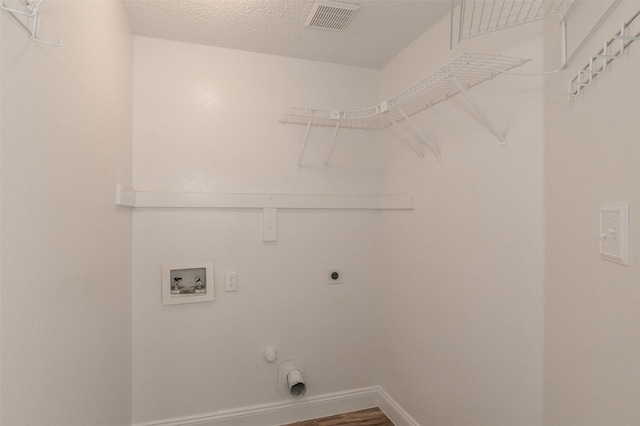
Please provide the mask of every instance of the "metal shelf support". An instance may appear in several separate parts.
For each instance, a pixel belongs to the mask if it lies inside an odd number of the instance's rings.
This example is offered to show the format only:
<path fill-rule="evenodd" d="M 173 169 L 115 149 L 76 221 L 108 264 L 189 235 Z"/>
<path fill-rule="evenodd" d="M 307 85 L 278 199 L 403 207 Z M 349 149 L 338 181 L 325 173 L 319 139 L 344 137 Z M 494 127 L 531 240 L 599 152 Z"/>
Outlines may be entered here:
<path fill-rule="evenodd" d="M 505 139 L 504 137 L 491 122 L 483 111 L 466 89 L 455 76 L 451 76 L 450 78 L 452 81 L 458 88 L 470 105 L 473 107 L 480 117 L 495 135 L 499 139 L 501 149 L 506 147 Z"/>
<path fill-rule="evenodd" d="M 412 194 L 374 195 L 366 195 L 310 194 L 230 193 L 224 194 L 216 193 L 167 192 L 141 191 L 125 188 L 116 184 L 115 201 L 116 206 L 139 208 L 199 208 L 222 209 L 249 209 L 262 211 L 263 242 L 277 242 L 278 209 L 301 209 L 328 210 L 336 209 L 347 210 L 413 210 L 413 198 Z"/>
<path fill-rule="evenodd" d="M 404 143 L 415 153 L 422 159 L 424 158 L 424 153 L 420 147 L 421 146 L 414 146 L 407 142 Z M 399 132 L 405 135 L 408 135 L 408 132 L 399 126 L 396 122 L 396 121 L 386 115 L 385 116 Z"/>
<path fill-rule="evenodd" d="M 340 121 L 338 118 L 336 125 L 333 135 L 332 140 L 330 145 L 325 163 L 325 167 L 328 167 L 329 163 L 333 150 L 337 135 L 340 125 Z"/>
<path fill-rule="evenodd" d="M 313 118 L 313 116 L 310 116 L 309 119 L 302 145 L 299 153 L 298 164 L 297 162 L 298 169 L 301 165 L 301 163 L 304 153 L 308 139 L 309 134 Z"/>
<path fill-rule="evenodd" d="M 416 132 L 420 139 L 427 147 L 436 157 L 436 161 L 441 162 L 441 156 L 439 150 L 437 146 L 432 146 L 426 138 L 414 123 L 400 107 L 394 108 L 401 114 L 404 119 L 413 129 Z"/>

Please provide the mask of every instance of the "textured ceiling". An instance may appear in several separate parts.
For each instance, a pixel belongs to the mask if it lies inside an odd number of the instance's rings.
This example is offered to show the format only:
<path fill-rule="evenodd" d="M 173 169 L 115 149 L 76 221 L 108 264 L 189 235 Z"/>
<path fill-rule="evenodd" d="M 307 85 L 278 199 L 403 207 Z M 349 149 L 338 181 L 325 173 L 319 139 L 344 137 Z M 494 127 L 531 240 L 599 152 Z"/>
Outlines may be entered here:
<path fill-rule="evenodd" d="M 124 0 L 128 13 L 132 31 L 137 35 L 311 60 L 380 69 L 450 10 L 450 0 L 344 0 L 362 6 L 349 26 L 342 32 L 308 28 L 303 26 L 315 0 Z"/>

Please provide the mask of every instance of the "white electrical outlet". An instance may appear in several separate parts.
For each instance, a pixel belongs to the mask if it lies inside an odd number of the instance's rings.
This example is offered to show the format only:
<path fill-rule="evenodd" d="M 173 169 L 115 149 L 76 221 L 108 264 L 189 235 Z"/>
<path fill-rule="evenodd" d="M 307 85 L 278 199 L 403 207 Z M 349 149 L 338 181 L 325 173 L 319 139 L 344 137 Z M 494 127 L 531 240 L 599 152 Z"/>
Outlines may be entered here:
<path fill-rule="evenodd" d="M 227 271 L 226 273 L 225 284 L 225 291 L 229 292 L 238 291 L 238 272 L 236 271 Z"/>

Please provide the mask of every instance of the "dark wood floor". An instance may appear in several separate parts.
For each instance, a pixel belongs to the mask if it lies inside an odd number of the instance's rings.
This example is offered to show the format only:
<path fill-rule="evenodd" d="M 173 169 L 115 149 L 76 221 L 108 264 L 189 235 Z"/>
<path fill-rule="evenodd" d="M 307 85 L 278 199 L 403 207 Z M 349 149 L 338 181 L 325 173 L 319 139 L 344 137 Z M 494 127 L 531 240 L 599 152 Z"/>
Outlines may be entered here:
<path fill-rule="evenodd" d="M 367 409 L 339 415 L 300 422 L 290 424 L 284 426 L 394 426 L 393 424 L 379 408 L 370 408 L 372 409 Z"/>

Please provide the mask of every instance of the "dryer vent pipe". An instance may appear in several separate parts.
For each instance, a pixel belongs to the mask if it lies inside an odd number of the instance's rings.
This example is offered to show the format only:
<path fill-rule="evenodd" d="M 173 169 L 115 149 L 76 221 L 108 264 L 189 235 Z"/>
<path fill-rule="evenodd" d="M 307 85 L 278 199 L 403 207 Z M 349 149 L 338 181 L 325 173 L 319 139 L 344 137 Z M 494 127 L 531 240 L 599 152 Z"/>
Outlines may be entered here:
<path fill-rule="evenodd" d="M 299 369 L 293 369 L 288 372 L 287 377 L 287 382 L 290 393 L 294 396 L 301 396 L 305 394 L 306 390 L 306 385 L 302 373 Z"/>

